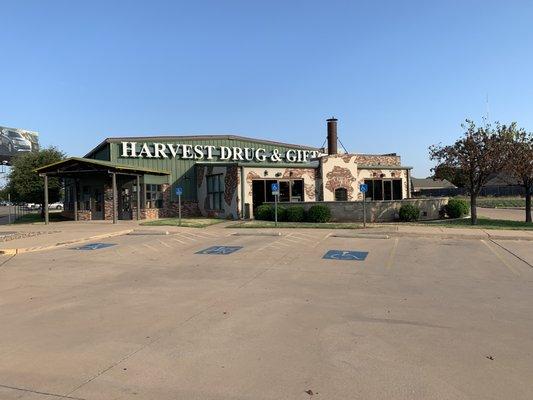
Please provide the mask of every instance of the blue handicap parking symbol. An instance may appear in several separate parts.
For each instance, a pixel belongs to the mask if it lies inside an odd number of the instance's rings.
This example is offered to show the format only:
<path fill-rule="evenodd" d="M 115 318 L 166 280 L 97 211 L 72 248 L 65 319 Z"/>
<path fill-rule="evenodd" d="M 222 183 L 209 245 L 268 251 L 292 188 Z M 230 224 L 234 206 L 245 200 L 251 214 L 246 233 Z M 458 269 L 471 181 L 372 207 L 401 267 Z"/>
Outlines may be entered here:
<path fill-rule="evenodd" d="M 277 183 L 273 183 L 272 182 L 271 187 L 272 194 L 278 194 L 279 192 L 279 184 Z"/>
<path fill-rule="evenodd" d="M 183 193 L 183 188 L 179 186 L 178 185 L 175 189 L 175 193 L 177 196 L 181 196 Z"/>
<path fill-rule="evenodd" d="M 91 243 L 85 245 L 73 248 L 75 250 L 96 250 L 113 246 L 117 245 L 113 243 Z"/>
<path fill-rule="evenodd" d="M 241 247 L 243 246 L 213 246 L 206 249 L 200 251 L 195 254 L 204 254 L 221 255 L 225 255 L 233 253 L 243 248 Z"/>
<path fill-rule="evenodd" d="M 368 192 L 368 185 L 366 184 L 360 184 L 359 187 L 361 193 L 365 193 Z"/>
<path fill-rule="evenodd" d="M 337 250 L 329 250 L 323 257 L 323 259 L 342 260 L 358 261 L 362 261 L 366 259 L 368 252 L 355 251 Z"/>

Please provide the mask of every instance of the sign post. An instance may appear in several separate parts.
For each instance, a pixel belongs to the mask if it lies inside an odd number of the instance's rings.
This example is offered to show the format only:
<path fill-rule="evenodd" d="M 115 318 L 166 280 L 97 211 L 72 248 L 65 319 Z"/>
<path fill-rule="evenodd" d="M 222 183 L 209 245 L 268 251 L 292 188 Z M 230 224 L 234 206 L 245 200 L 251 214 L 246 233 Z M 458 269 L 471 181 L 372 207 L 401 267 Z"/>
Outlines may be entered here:
<path fill-rule="evenodd" d="M 368 185 L 363 183 L 359 185 L 360 190 L 363 194 L 363 228 L 366 228 L 366 193 L 368 190 Z"/>
<path fill-rule="evenodd" d="M 279 187 L 279 183 L 272 183 L 271 186 L 272 195 L 274 195 L 275 199 L 275 216 L 274 214 L 275 220 L 275 227 L 277 227 L 278 223 L 278 205 Z"/>
<path fill-rule="evenodd" d="M 183 193 L 183 189 L 181 186 L 177 186 L 175 190 L 175 192 L 178 197 L 178 226 L 181 226 L 182 215 L 181 202 L 181 197 Z"/>

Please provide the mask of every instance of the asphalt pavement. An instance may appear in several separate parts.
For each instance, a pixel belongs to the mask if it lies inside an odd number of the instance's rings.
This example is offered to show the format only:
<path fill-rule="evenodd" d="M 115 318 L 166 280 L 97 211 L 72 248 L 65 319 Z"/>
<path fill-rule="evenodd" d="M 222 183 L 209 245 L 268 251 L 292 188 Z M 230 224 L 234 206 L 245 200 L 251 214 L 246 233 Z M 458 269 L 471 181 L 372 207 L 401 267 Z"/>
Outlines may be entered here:
<path fill-rule="evenodd" d="M 531 399 L 533 392 L 533 319 L 530 312 L 533 275 L 531 241 L 398 236 L 387 239 L 335 236 L 328 230 L 296 229 L 281 232 L 226 229 L 217 226 L 204 229 L 175 229 L 170 235 L 156 230 L 98 240 L 102 245 L 86 246 L 82 244 L 0 258 L 0 399 L 13 399 L 343 399 Z"/>

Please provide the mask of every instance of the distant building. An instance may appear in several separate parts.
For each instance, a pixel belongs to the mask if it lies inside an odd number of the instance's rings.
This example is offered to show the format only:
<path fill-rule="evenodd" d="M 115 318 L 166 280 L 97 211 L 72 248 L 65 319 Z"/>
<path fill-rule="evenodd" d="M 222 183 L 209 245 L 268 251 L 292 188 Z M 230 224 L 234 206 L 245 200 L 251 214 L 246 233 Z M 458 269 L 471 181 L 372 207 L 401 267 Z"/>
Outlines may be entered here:
<path fill-rule="evenodd" d="M 445 179 L 421 178 L 416 178 L 412 177 L 411 180 L 412 188 L 412 192 L 414 196 L 441 196 L 445 195 L 458 188 L 453 184 Z"/>

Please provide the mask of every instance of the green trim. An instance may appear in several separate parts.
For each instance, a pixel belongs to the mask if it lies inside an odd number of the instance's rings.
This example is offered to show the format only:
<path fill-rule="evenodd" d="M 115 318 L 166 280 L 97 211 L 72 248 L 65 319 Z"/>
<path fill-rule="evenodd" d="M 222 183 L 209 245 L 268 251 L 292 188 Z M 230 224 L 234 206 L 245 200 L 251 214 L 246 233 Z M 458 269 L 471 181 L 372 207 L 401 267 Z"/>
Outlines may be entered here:
<path fill-rule="evenodd" d="M 106 167 L 115 170 L 120 171 L 124 171 L 139 172 L 157 175 L 169 175 L 170 173 L 166 171 L 156 170 L 140 167 L 134 167 L 112 162 L 93 159 L 77 157 L 69 157 L 67 159 L 38 168 L 33 171 L 39 173 L 54 172 L 52 171 L 46 171 L 52 168 L 56 168 L 60 166 L 65 165 L 70 162 L 77 162 L 94 165 Z"/>

